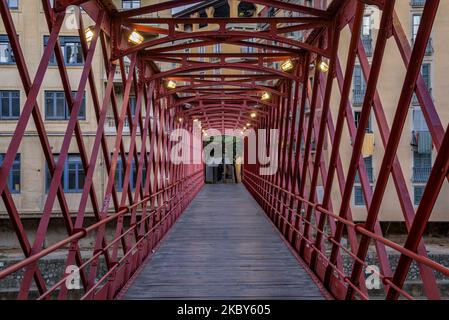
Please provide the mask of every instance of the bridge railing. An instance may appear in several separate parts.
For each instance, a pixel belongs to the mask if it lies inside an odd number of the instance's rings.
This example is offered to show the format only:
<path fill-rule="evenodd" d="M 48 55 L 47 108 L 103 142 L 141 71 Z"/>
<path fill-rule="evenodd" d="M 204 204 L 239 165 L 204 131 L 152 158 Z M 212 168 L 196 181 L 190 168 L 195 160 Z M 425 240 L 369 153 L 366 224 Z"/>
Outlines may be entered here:
<path fill-rule="evenodd" d="M 315 39 L 330 46 L 326 56 L 304 54 L 296 70 L 297 81 L 285 80 L 279 84 L 281 92 L 296 92 L 296 94 L 275 99 L 276 108 L 267 109 L 269 115 L 257 129 L 277 129 L 279 133 L 278 156 L 278 169 L 273 175 L 262 175 L 264 164 L 245 164 L 243 181 L 296 254 L 317 277 L 319 282 L 338 299 L 359 299 L 380 298 L 393 299 L 442 298 L 445 280 L 449 278 L 449 268 L 429 251 L 423 239 L 433 212 L 435 221 L 442 218 L 446 189 L 442 188 L 449 178 L 448 169 L 449 131 L 444 128 L 438 110 L 420 72 L 437 13 L 441 13 L 440 1 L 426 1 L 423 5 L 422 19 L 412 48 L 395 9 L 395 1 L 387 1 L 379 9 L 381 18 L 370 60 L 360 37 L 365 8 L 361 2 L 353 1 L 340 9 L 341 20 L 336 19 L 333 31 Z M 408 166 L 400 146 L 401 138 L 408 141 L 409 134 L 403 131 L 415 93 L 436 150 L 429 178 L 419 185 L 424 191 L 419 203 L 412 201 L 413 183 L 411 178 L 413 165 Z M 358 109 L 360 117 L 354 122 L 354 110 L 350 96 L 356 64 L 359 64 L 366 84 L 366 91 Z M 393 108 L 386 109 L 393 99 L 384 104 L 382 98 L 387 90 L 380 80 L 384 71 L 390 78 L 394 72 L 403 75 L 398 90 L 399 99 Z M 401 242 L 386 234 L 383 221 L 401 220 L 406 231 Z M 378 164 L 376 180 L 370 179 L 363 159 L 372 155 Z M 392 57 L 388 55 L 393 45 L 402 54 L 392 70 Z M 363 190 L 363 205 L 353 202 L 355 185 Z M 368 140 L 365 131 L 374 114 L 373 132 Z M 343 58 L 338 55 L 342 44 L 350 46 L 344 48 L 347 53 Z M 328 63 L 328 68 L 319 68 L 323 60 Z M 394 218 L 385 217 L 386 213 L 392 214 Z M 244 146 L 248 150 L 248 138 Z M 384 69 L 386 59 L 389 67 Z"/>
<path fill-rule="evenodd" d="M 23 48 L 7 0 L 0 0 L 0 12 L 26 97 L 15 127 L 2 135 L 2 146 L 8 146 L 2 157 L 0 176 L 0 191 L 5 211 L 12 226 L 24 258 L 3 267 L 0 271 L 0 281 L 17 284 L 8 288 L 16 298 L 61 299 L 75 298 L 88 299 L 114 299 L 153 250 L 203 185 L 203 168 L 200 164 L 176 163 L 169 160 L 173 144 L 168 133 L 179 128 L 192 132 L 192 124 L 179 122 L 176 113 L 181 107 L 168 109 L 172 96 L 160 98 L 167 90 L 163 81 L 146 81 L 156 70 L 134 54 L 115 60 L 110 25 L 110 13 L 95 1 L 85 2 L 82 13 L 77 5 L 71 11 L 57 10 L 57 6 L 69 2 L 57 1 L 53 10 L 49 0 L 43 0 L 43 22 L 47 23 L 49 35 L 43 53 L 36 66 Z M 20 201 L 22 194 L 11 194 L 10 173 L 21 149 L 38 164 L 41 156 L 44 165 L 38 172 L 46 182 L 39 191 L 42 195 L 42 204 L 31 201 Z M 66 118 L 55 123 L 42 118 L 39 94 L 48 85 L 47 78 L 62 84 L 67 110 Z M 77 48 L 82 55 L 76 67 L 67 66 L 60 38 L 67 33 L 80 41 Z M 32 238 L 26 228 L 28 207 L 34 208 L 37 226 Z M 22 188 L 40 186 L 35 177 L 21 170 Z M 56 220 L 63 222 L 65 236 L 55 236 L 51 223 Z M 115 128 L 114 136 L 105 131 L 105 121 Z M 86 119 L 77 117 L 82 107 L 87 114 Z M 55 265 L 50 273 L 46 260 Z M 34 66 L 37 70 L 33 78 L 29 72 Z M 83 108 L 84 94 L 89 97 Z M 130 101 L 132 95 L 136 100 L 132 107 Z M 97 67 L 105 72 L 94 72 Z M 56 65 L 49 69 L 50 61 Z M 110 113 L 114 119 L 106 119 Z"/>

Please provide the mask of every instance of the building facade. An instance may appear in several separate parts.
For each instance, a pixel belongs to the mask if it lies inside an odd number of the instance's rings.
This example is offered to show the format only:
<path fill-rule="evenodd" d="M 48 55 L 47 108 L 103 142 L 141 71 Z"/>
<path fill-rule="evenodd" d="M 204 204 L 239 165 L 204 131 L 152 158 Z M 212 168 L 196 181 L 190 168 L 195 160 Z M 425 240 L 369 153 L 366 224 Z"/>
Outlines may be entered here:
<path fill-rule="evenodd" d="M 416 95 L 415 94 L 410 105 L 407 121 L 403 132 L 397 155 L 407 186 L 412 203 L 416 210 L 420 202 L 431 171 L 436 152 L 430 132 Z M 441 10 L 437 16 L 426 50 L 425 58 L 421 70 L 422 77 L 434 104 L 444 128 L 449 122 L 449 103 L 446 97 L 446 89 L 449 84 L 449 80 L 447 76 L 448 67 L 444 58 L 449 54 L 444 38 L 449 27 L 449 18 L 442 13 L 449 9 L 449 3 L 441 1 Z M 406 70 L 401 54 L 395 42 L 395 38 L 391 37 L 387 43 L 384 60 L 377 89 L 390 130 L 401 93 Z M 385 173 L 379 172 L 384 154 L 384 147 L 375 112 L 372 111 L 366 135 L 371 137 L 367 144 L 372 144 L 364 158 L 369 180 L 374 191 L 377 176 Z M 413 45 L 419 27 L 425 0 L 398 0 L 396 4 L 396 14 L 401 23 L 410 45 Z M 378 8 L 368 6 L 365 11 L 361 33 L 361 38 L 369 63 L 371 63 L 377 37 L 381 17 Z M 380 212 L 381 221 L 403 221 L 401 207 L 392 176 L 389 181 Z M 366 89 L 366 77 L 363 73 L 360 61 L 356 61 L 354 73 L 351 100 L 353 115 L 356 125 L 360 116 Z M 355 218 L 364 220 L 366 216 L 365 202 L 361 186 L 356 185 L 353 191 L 352 207 Z M 440 195 L 430 221 L 449 221 L 448 200 Z M 342 32 L 342 41 L 340 46 L 341 68 L 345 70 L 350 38 L 349 27 Z M 342 145 L 348 152 L 342 149 L 341 153 L 344 170 L 348 168 L 351 143 L 350 136 L 346 125 L 344 135 L 346 141 Z M 332 114 L 335 122 L 337 116 L 339 93 L 334 90 L 332 106 Z M 449 189 L 444 185 L 441 195 L 447 194 Z M 340 200 L 335 196 L 336 203 Z M 338 83 L 333 86 L 338 88 Z"/>
<path fill-rule="evenodd" d="M 49 176 L 34 124 L 30 121 L 9 178 L 8 185 L 20 214 L 35 222 L 42 211 L 46 196 L 47 181 Z M 418 102 L 415 98 L 410 106 L 408 124 L 405 128 L 398 155 L 413 204 L 418 205 L 430 172 L 435 150 Z M 449 29 L 449 17 L 443 13 L 449 12 L 449 3 L 442 1 L 424 63 L 422 67 L 422 74 L 444 126 L 449 120 L 449 103 L 446 96 L 449 85 L 449 64 L 445 59 L 449 54 L 449 47 L 445 45 L 445 37 Z M 4 27 L 0 25 L 0 163 L 9 144 L 26 97 Z M 33 0 L 8 0 L 32 78 L 36 71 L 49 34 L 41 2 Z M 69 115 L 58 70 L 52 58 L 38 99 L 39 107 L 51 147 L 56 156 L 61 147 Z M 391 38 L 386 51 L 378 89 L 389 125 L 394 114 L 406 70 L 400 54 Z M 289 14 L 279 10 L 255 6 L 255 10 L 240 6 L 240 1 L 231 0 L 227 1 L 213 1 L 210 6 L 188 7 L 176 12 L 168 10 L 157 13 L 159 17 L 184 16 L 217 17 L 221 15 L 236 17 L 264 14 L 274 15 Z M 83 58 L 75 16 L 77 12 L 68 12 L 60 40 L 72 88 L 75 92 L 81 74 Z M 63 177 L 63 186 L 70 210 L 76 212 L 84 183 L 84 175 L 77 145 L 72 142 Z M 419 24 L 424 0 L 397 0 L 397 14 L 412 44 Z M 384 149 L 373 113 L 367 133 L 373 136 L 371 154 L 366 155 L 365 160 L 369 179 L 374 189 Z M 80 127 L 83 133 L 86 150 L 91 150 L 97 126 L 90 89 L 85 91 L 85 98 L 79 116 Z M 368 7 L 363 21 L 362 40 L 369 59 L 374 50 L 380 17 L 378 10 L 374 7 Z M 381 210 L 381 218 L 385 221 L 404 221 L 393 182 L 391 178 Z M 355 68 L 351 98 L 353 113 L 356 122 L 360 115 L 366 83 L 359 63 Z M 361 187 L 356 185 L 353 191 L 352 208 L 354 218 L 362 220 L 367 215 Z M 106 77 L 104 67 L 100 58 L 101 50 L 96 50 L 93 67 L 97 90 L 102 97 Z M 431 219 L 438 222 L 449 222 L 449 199 L 439 199 Z M 235 52 L 236 46 L 226 44 L 217 44 L 212 46 L 196 48 L 186 52 L 210 53 Z M 348 130 L 345 126 L 341 157 L 345 173 L 349 164 L 351 141 Z M 159 2 L 156 0 L 115 0 L 117 8 L 129 9 Z M 100 200 L 107 180 L 107 170 L 96 170 L 95 183 Z M 113 116 L 109 113 L 105 126 L 108 141 L 112 144 L 115 131 Z M 342 39 L 339 56 L 346 57 L 350 36 L 349 29 L 342 31 Z M 334 121 L 336 120 L 339 100 L 338 84 L 335 83 L 331 108 Z M 214 30 L 214 25 L 183 25 L 180 30 L 186 31 L 201 29 L 205 31 Z M 6 222 L 2 225 L 7 227 L 8 216 L 2 202 L 0 202 L 0 219 Z M 336 189 L 333 196 L 334 208 L 338 208 L 340 192 Z M 116 178 L 116 185 L 120 191 L 121 178 L 119 162 Z M 123 90 L 120 75 L 116 74 L 116 90 Z M 104 159 L 100 156 L 97 164 L 98 168 L 104 166 Z M 173 66 L 162 63 L 158 66 L 162 70 Z M 125 150 L 129 148 L 129 140 L 124 135 Z M 264 28 L 249 23 L 245 28 Z M 287 36 L 301 38 L 302 34 L 296 33 Z M 241 49 L 253 52 L 258 49 L 249 47 Z M 341 66 L 344 71 L 346 61 L 342 59 Z M 59 206 L 55 204 L 54 212 L 59 212 Z M 295 1 L 307 5 L 310 1 Z M 131 98 L 131 110 L 136 102 Z M 445 185 L 442 195 L 449 191 Z M 214 69 L 203 74 L 214 74 Z M 224 69 L 221 73 L 235 72 Z M 1 245 L 10 245 L 5 240 Z"/>
<path fill-rule="evenodd" d="M 8 186 L 26 229 L 32 231 L 43 210 L 50 178 L 46 163 L 33 120 L 30 120 L 9 177 Z M 22 108 L 26 100 L 26 96 L 4 26 L 0 25 L 0 141 L 0 164 L 9 145 Z M 8 0 L 10 9 L 28 67 L 31 79 L 33 78 L 48 40 L 49 32 L 41 1 L 29 0 Z M 56 61 L 53 55 L 37 99 L 51 149 L 54 153 L 55 161 L 62 144 L 70 115 Z M 68 9 L 59 40 L 67 69 L 67 73 L 72 92 L 76 93 L 84 62 L 79 34 L 79 13 L 72 9 Z M 71 143 L 62 179 L 62 183 L 68 207 L 71 212 L 76 214 L 84 185 L 84 172 L 77 143 Z M 97 128 L 97 120 L 93 106 L 93 101 L 89 85 L 87 85 L 81 109 L 78 117 L 85 147 L 89 155 L 92 149 Z M 95 84 L 99 97 L 103 96 L 107 77 L 102 56 L 102 51 L 98 42 L 92 65 Z M 2 201 L 0 205 L 0 227 L 2 234 L 1 248 L 18 247 L 17 240 L 11 227 L 6 209 Z M 94 183 L 98 199 L 102 199 L 107 182 L 107 171 L 105 167 L 104 157 L 101 152 L 97 160 L 96 167 L 103 170 L 95 170 Z M 61 217 L 59 205 L 56 200 L 53 210 L 51 228 L 55 230 L 54 237 L 66 233 Z M 115 139 L 116 125 L 110 108 L 105 125 L 106 140 L 111 151 Z M 155 0 L 115 0 L 116 9 L 130 9 L 159 2 Z M 122 187 L 122 166 L 119 160 L 115 182 L 116 189 L 120 191 Z M 125 150 L 129 150 L 130 137 L 129 122 L 125 124 L 123 141 Z M 121 74 L 117 71 L 114 79 L 116 92 L 123 90 Z M 87 14 L 82 12 L 84 27 L 90 26 L 92 22 Z M 159 17 L 171 17 L 170 9 L 158 13 Z M 135 111 L 135 99 L 132 95 L 130 99 L 131 110 Z M 92 212 L 92 204 L 88 201 L 86 212 Z M 135 185 L 133 178 L 136 174 L 131 176 L 131 184 Z M 125 60 L 125 68 L 130 62 Z M 117 100 L 119 107 L 122 101 Z M 30 233 L 31 240 L 34 234 Z"/>

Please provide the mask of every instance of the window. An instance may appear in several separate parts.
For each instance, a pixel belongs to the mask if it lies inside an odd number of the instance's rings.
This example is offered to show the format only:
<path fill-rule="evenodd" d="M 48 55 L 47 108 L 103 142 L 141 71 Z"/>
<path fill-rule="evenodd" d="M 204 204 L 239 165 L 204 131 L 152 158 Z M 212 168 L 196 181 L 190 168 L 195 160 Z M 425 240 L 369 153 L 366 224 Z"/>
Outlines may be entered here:
<path fill-rule="evenodd" d="M 7 1 L 9 9 L 17 10 L 19 7 L 19 0 L 9 0 Z"/>
<path fill-rule="evenodd" d="M 366 88 L 366 83 L 360 65 L 356 65 L 354 69 L 353 82 L 353 104 L 358 105 L 359 105 L 363 104 Z"/>
<path fill-rule="evenodd" d="M 204 55 L 205 53 L 205 47 L 201 46 L 198 48 L 198 50 L 199 54 Z M 205 60 L 203 56 L 202 58 L 201 56 L 200 61 L 204 62 Z"/>
<path fill-rule="evenodd" d="M 46 120 L 68 120 L 70 117 L 70 113 L 66 99 L 64 91 L 45 91 L 45 116 Z M 86 99 L 85 92 L 78 116 L 78 119 L 83 120 L 86 118 Z M 72 96 L 75 97 L 76 92 L 72 92 Z"/>
<path fill-rule="evenodd" d="M 361 185 L 355 185 L 354 188 L 354 204 L 357 206 L 364 206 L 365 204 L 365 200 L 363 192 L 363 189 Z M 364 158 L 364 162 L 366 171 L 368 178 L 369 183 L 374 183 L 373 162 L 373 157 L 371 156 L 369 157 Z M 360 179 L 358 171 L 357 172 L 355 180 L 355 183 L 358 184 L 360 183 Z M 371 189 L 373 189 L 373 187 L 371 184 Z"/>
<path fill-rule="evenodd" d="M 371 156 L 364 158 L 365 168 L 367 173 L 368 179 L 369 182 L 372 183 L 374 182 L 373 167 L 373 157 Z M 356 183 L 359 183 L 360 181 L 359 175 L 357 170 L 356 179 Z"/>
<path fill-rule="evenodd" d="M 362 36 L 365 37 L 371 37 L 371 17 L 368 15 L 367 15 L 363 17 L 362 32 Z"/>
<path fill-rule="evenodd" d="M 64 167 L 63 173 L 61 179 L 61 184 L 65 192 L 72 193 L 79 193 L 83 191 L 84 186 L 85 176 L 81 158 L 79 154 L 69 154 L 65 162 Z M 50 186 L 51 180 L 51 175 L 48 169 L 48 165 L 46 165 L 46 191 L 48 192 Z M 54 155 L 55 163 L 57 163 L 58 155 Z"/>
<path fill-rule="evenodd" d="M 432 94 L 432 90 L 431 73 L 431 64 L 429 63 L 423 63 L 421 67 L 421 76 L 422 76 L 427 89 L 428 89 L 429 93 Z M 415 93 L 413 95 L 412 101 L 412 105 L 416 105 L 415 106 L 419 105 L 419 102 L 417 97 Z"/>
<path fill-rule="evenodd" d="M 414 186 L 414 203 L 417 207 L 420 203 L 421 199 L 422 199 L 425 188 L 425 186 Z"/>
<path fill-rule="evenodd" d="M 84 61 L 83 56 L 81 44 L 79 37 L 75 36 L 60 36 L 59 40 L 61 47 L 62 53 L 64 57 L 64 61 L 67 66 L 77 66 L 82 65 Z M 53 54 L 50 60 L 50 65 L 56 65 L 56 60 L 55 55 Z M 49 36 L 44 36 L 44 48 L 48 44 Z"/>
<path fill-rule="evenodd" d="M 117 163 L 117 165 L 115 175 L 115 187 L 118 192 L 121 192 L 123 189 L 124 180 L 126 171 L 125 165 L 123 165 L 121 157 L 119 156 Z M 133 191 L 135 190 L 137 183 L 137 167 L 135 164 L 134 158 L 133 157 L 132 164 L 132 170 L 130 176 L 130 183 Z M 142 181 L 141 179 L 141 183 L 142 187 L 145 183 L 146 175 L 146 170 L 145 165 L 142 169 L 141 175 Z M 128 156 L 128 154 L 126 154 L 126 159 Z M 140 157 L 139 153 L 137 157 Z"/>
<path fill-rule="evenodd" d="M 432 163 L 431 158 L 431 154 L 421 154 L 417 152 L 414 152 L 414 166 L 417 167 L 431 167 Z"/>
<path fill-rule="evenodd" d="M 357 206 L 365 206 L 365 200 L 362 186 L 358 185 L 359 186 L 354 186 L 354 204 Z M 371 190 L 373 190 L 373 186 L 371 186 Z"/>
<path fill-rule="evenodd" d="M 256 11 L 256 6 L 252 3 L 251 3 L 243 1 L 239 3 L 238 8 L 238 16 L 241 17 L 252 17 L 255 15 Z"/>
<path fill-rule="evenodd" d="M 365 205 L 365 202 L 362 187 L 360 186 L 355 186 L 354 189 L 354 201 L 356 206 L 361 206 Z"/>
<path fill-rule="evenodd" d="M 413 182 L 416 183 L 427 183 L 428 180 L 430 176 L 432 165 L 432 154 L 430 153 L 419 153 L 418 151 L 414 151 L 413 156 Z"/>
<path fill-rule="evenodd" d="M 430 89 L 431 89 L 431 67 L 430 63 L 423 63 L 421 69 L 421 73 L 427 88 Z"/>
<path fill-rule="evenodd" d="M 273 7 L 269 7 L 271 8 L 268 10 L 267 16 L 270 17 L 274 17 L 276 15 L 277 9 Z"/>
<path fill-rule="evenodd" d="M 242 46 L 241 49 L 242 52 L 247 53 L 254 53 L 255 51 L 255 47 L 251 46 Z M 255 39 L 253 38 L 249 39 L 248 38 L 247 42 L 254 43 L 255 43 Z"/>
<path fill-rule="evenodd" d="M 141 1 L 139 0 L 122 0 L 122 7 L 123 9 L 127 9 L 140 8 L 141 4 Z"/>
<path fill-rule="evenodd" d="M 416 109 L 413 110 L 413 128 L 415 132 L 425 132 L 429 131 L 424 117 L 421 109 L 416 108 Z"/>
<path fill-rule="evenodd" d="M 374 182 L 373 169 L 373 157 L 371 156 L 364 158 L 364 162 L 366 169 L 368 177 L 369 182 L 372 183 Z"/>
<path fill-rule="evenodd" d="M 0 110 L 1 108 L 0 120 L 5 120 L 18 119 L 20 114 L 20 91 L 16 90 L 12 91 L 6 91 L 0 90 Z"/>
<path fill-rule="evenodd" d="M 421 22 L 422 14 L 413 14 L 412 19 L 412 44 L 414 44 L 418 33 L 420 24 Z M 429 40 L 426 47 L 426 51 L 425 53 L 427 56 L 432 55 L 433 51 L 432 38 L 429 38 Z"/>
<path fill-rule="evenodd" d="M 207 18 L 207 14 L 205 10 L 204 9 L 199 12 L 199 17 L 202 18 Z M 206 23 L 200 23 L 199 26 L 199 28 L 203 28 L 208 26 L 208 24 Z"/>
<path fill-rule="evenodd" d="M 14 160 L 8 176 L 8 183 L 7 181 L 8 188 L 11 193 L 16 194 L 20 193 L 21 187 L 21 156 L 18 152 Z M 0 154 L 0 166 L 2 165 L 5 155 L 4 153 Z"/>
<path fill-rule="evenodd" d="M 412 39 L 413 43 L 415 42 L 416 38 L 419 28 L 421 21 L 422 14 L 413 14 L 412 19 Z"/>
<path fill-rule="evenodd" d="M 366 85 L 364 77 L 360 65 L 356 65 L 354 69 L 354 86 L 355 90 L 363 90 L 363 92 L 366 88 Z"/>
<path fill-rule="evenodd" d="M 223 4 L 219 5 L 214 7 L 214 12 L 213 16 L 216 18 L 226 18 L 230 17 L 230 7 L 227 1 L 224 1 Z"/>
<path fill-rule="evenodd" d="M 16 62 L 15 61 L 12 49 L 9 42 L 7 35 L 0 35 L 0 64 L 13 64 Z"/>
<path fill-rule="evenodd" d="M 134 118 L 136 111 L 136 96 L 130 96 L 129 99 L 129 103 L 131 111 L 131 114 Z"/>
<path fill-rule="evenodd" d="M 357 129 L 358 127 L 361 115 L 361 111 L 356 111 L 355 110 L 354 115 L 355 125 Z M 367 128 L 366 127 L 366 131 L 367 133 L 371 133 L 373 132 L 372 130 L 371 119 L 371 115 L 370 115 Z"/>
<path fill-rule="evenodd" d="M 363 17 L 362 29 L 361 32 L 361 40 L 367 56 L 370 57 L 372 56 L 373 52 L 372 40 L 371 35 L 371 16 L 367 15 Z"/>

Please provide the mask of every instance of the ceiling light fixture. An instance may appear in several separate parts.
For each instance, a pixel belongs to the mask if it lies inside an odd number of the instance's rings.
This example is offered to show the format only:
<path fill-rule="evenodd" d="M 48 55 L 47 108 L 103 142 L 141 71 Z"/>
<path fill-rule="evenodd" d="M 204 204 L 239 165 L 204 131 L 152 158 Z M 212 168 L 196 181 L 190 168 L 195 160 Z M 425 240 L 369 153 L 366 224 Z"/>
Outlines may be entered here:
<path fill-rule="evenodd" d="M 261 100 L 264 101 L 270 100 L 271 96 L 268 92 L 264 92 L 261 97 Z"/>
<path fill-rule="evenodd" d="M 290 71 L 294 68 L 294 64 L 292 60 L 290 59 L 288 59 L 288 60 L 284 62 L 281 66 L 282 71 L 286 72 Z"/>
<path fill-rule="evenodd" d="M 329 70 L 329 65 L 324 61 L 320 61 L 318 64 L 318 66 L 319 70 L 325 73 L 327 73 Z"/>
<path fill-rule="evenodd" d="M 177 85 L 175 81 L 171 80 L 169 80 L 166 85 L 168 89 L 176 89 Z"/>
<path fill-rule="evenodd" d="M 133 30 L 130 34 L 128 40 L 133 44 L 137 45 L 141 44 L 144 40 L 144 37 L 139 33 L 135 30 Z"/>
<path fill-rule="evenodd" d="M 85 31 L 85 38 L 87 42 L 91 42 L 95 34 L 94 29 L 94 28 L 90 26 L 91 27 L 86 28 Z"/>

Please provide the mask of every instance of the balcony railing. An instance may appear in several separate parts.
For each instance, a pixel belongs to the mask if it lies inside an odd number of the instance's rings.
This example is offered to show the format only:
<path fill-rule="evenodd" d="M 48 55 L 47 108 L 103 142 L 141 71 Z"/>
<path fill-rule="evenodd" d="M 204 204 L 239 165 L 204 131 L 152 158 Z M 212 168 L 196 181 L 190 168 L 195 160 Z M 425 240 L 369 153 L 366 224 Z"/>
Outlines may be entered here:
<path fill-rule="evenodd" d="M 353 92 L 353 105 L 358 106 L 362 105 L 363 103 L 366 91 L 365 89 L 362 90 L 358 89 L 354 89 Z"/>
<path fill-rule="evenodd" d="M 411 6 L 414 7 L 418 8 L 419 7 L 424 7 L 426 2 L 426 0 L 411 0 L 410 3 Z"/>
<path fill-rule="evenodd" d="M 115 71 L 114 78 L 114 82 L 122 82 L 121 68 L 118 65 Z M 125 70 L 126 76 L 128 76 L 130 67 L 130 64 L 125 62 Z M 104 81 L 107 81 L 108 75 L 106 72 L 104 75 Z"/>
<path fill-rule="evenodd" d="M 373 54 L 372 38 L 369 36 L 364 36 L 361 38 L 362 42 L 365 52 L 368 57 L 371 57 Z"/>
<path fill-rule="evenodd" d="M 430 56 L 433 55 L 434 51 L 433 42 L 432 38 L 429 38 L 426 48 L 425 53 L 426 56 Z M 413 48 L 415 39 L 413 39 L 411 45 Z"/>
<path fill-rule="evenodd" d="M 412 99 L 412 105 L 414 106 L 418 106 L 420 105 L 416 93 L 414 93 Z M 432 95 L 432 88 L 428 88 L 428 90 L 431 97 Z"/>
<path fill-rule="evenodd" d="M 426 48 L 426 50 L 425 54 L 428 56 L 433 54 L 434 53 L 433 42 L 432 38 L 429 38 Z"/>
<path fill-rule="evenodd" d="M 105 130 L 109 133 L 115 133 L 116 131 L 116 125 L 114 117 L 112 115 L 108 115 L 106 119 L 105 128 Z M 130 130 L 129 121 L 128 123 L 128 118 L 125 118 L 123 131 L 125 132 L 123 133 L 128 133 Z M 137 131 L 139 132 L 139 127 Z"/>
<path fill-rule="evenodd" d="M 413 182 L 416 183 L 426 183 L 428 180 L 430 176 L 431 171 L 431 167 L 414 167 L 413 170 Z"/>

